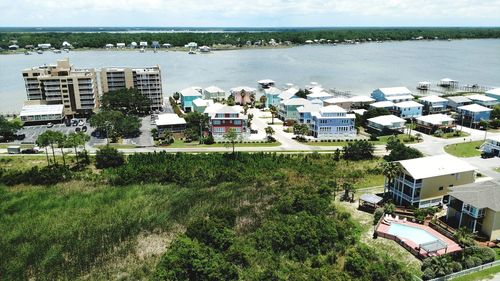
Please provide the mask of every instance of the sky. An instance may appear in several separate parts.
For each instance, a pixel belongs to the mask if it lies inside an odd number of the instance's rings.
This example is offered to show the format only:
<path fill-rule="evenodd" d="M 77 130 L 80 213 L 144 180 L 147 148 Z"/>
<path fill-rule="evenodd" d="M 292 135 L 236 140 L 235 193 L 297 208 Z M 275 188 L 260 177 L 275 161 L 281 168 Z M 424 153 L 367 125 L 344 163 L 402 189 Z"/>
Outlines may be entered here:
<path fill-rule="evenodd" d="M 6 27 L 19 26 L 137 26 L 159 26 L 258 27 L 362 26 L 500 26 L 500 0 L 14 0 L 0 0 L 0 26 Z"/>

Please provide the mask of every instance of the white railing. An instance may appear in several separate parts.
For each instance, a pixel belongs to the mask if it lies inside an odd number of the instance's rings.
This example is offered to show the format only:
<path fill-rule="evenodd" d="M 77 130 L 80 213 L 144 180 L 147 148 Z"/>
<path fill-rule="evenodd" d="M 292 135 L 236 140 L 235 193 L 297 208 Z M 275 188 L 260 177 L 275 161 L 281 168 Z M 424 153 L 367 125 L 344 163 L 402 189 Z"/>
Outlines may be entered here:
<path fill-rule="evenodd" d="M 428 281 L 442 281 L 449 280 L 462 276 L 470 274 L 476 272 L 486 269 L 491 268 L 496 266 L 500 266 L 500 260 L 498 260 L 493 262 L 481 265 L 473 268 L 467 269 L 441 277 L 435 278 Z"/>

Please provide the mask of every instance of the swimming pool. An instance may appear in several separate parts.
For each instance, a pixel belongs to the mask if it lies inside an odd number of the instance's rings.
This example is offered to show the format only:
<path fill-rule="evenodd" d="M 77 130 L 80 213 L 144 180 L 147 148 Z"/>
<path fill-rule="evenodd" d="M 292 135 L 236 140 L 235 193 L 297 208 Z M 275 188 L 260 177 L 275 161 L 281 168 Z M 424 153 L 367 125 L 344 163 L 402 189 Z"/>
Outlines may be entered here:
<path fill-rule="evenodd" d="M 440 240 L 425 230 L 414 227 L 409 226 L 396 223 L 392 223 L 389 228 L 388 233 L 397 237 L 407 239 L 412 241 L 418 245 L 438 240 Z"/>

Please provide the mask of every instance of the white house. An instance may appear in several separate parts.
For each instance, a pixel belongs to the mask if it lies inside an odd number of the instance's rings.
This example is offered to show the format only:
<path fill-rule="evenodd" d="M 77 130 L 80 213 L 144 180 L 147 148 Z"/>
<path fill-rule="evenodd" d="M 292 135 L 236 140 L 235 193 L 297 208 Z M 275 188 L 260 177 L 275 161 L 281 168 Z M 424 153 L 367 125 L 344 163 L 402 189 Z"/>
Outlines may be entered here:
<path fill-rule="evenodd" d="M 148 46 L 148 42 L 144 41 L 141 41 L 139 44 L 140 47 L 147 47 Z"/>
<path fill-rule="evenodd" d="M 221 99 L 225 98 L 226 94 L 226 92 L 222 89 L 218 87 L 214 86 L 210 86 L 204 89 L 204 98 L 207 99 Z"/>
<path fill-rule="evenodd" d="M 367 126 L 372 129 L 379 131 L 389 130 L 392 131 L 399 131 L 404 130 L 405 126 L 406 120 L 396 116 L 392 115 L 383 115 L 385 116 L 380 116 L 368 119 L 368 123 Z"/>
<path fill-rule="evenodd" d="M 116 46 L 118 48 L 125 48 L 126 46 L 126 44 L 124 43 L 117 43 Z"/>
<path fill-rule="evenodd" d="M 377 89 L 372 92 L 371 97 L 377 101 L 391 101 L 396 103 L 398 102 L 409 101 L 413 99 L 412 93 L 408 88 L 404 87 L 391 87 L 387 88 L 381 88 Z"/>
<path fill-rule="evenodd" d="M 37 123 L 58 122 L 62 122 L 64 115 L 64 105 L 60 104 L 49 105 L 41 104 L 35 105 L 27 105 L 23 106 L 19 116 L 23 122 L 28 123 Z"/>
<path fill-rule="evenodd" d="M 198 48 L 198 44 L 195 42 L 190 42 L 184 46 L 187 48 Z"/>
<path fill-rule="evenodd" d="M 114 48 L 114 45 L 110 43 L 109 43 L 105 45 L 105 48 L 109 49 Z"/>

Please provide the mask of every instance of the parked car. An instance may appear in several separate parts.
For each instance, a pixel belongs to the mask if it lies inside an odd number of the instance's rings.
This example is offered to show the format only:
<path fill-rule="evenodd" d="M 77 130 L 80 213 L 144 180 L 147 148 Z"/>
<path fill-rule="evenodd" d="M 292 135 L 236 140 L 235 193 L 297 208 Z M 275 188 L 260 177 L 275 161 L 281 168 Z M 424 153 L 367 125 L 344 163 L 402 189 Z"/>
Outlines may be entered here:
<path fill-rule="evenodd" d="M 75 127 L 75 132 L 80 132 L 81 130 L 81 128 L 77 127 L 76 129 Z"/>
<path fill-rule="evenodd" d="M 71 121 L 67 119 L 66 121 L 65 119 L 65 125 L 68 127 L 72 126 L 71 125 Z"/>
<path fill-rule="evenodd" d="M 79 120 L 77 119 L 72 119 L 71 121 L 71 125 L 74 126 L 78 126 L 78 124 Z"/>
<path fill-rule="evenodd" d="M 27 148 L 29 149 L 25 149 L 21 151 L 21 154 L 34 154 L 38 153 L 38 150 L 36 150 L 33 148 Z"/>
<path fill-rule="evenodd" d="M 85 121 L 83 120 L 79 120 L 78 123 L 79 126 L 83 126 L 85 123 Z"/>
<path fill-rule="evenodd" d="M 87 130 L 87 126 L 83 126 L 82 129 L 83 132 L 86 132 Z"/>
<path fill-rule="evenodd" d="M 15 136 L 16 140 L 24 140 L 26 136 L 24 135 L 26 134 L 19 134 Z"/>
<path fill-rule="evenodd" d="M 47 124 L 47 128 L 51 128 L 55 125 L 54 124 L 50 122 L 48 123 Z"/>

